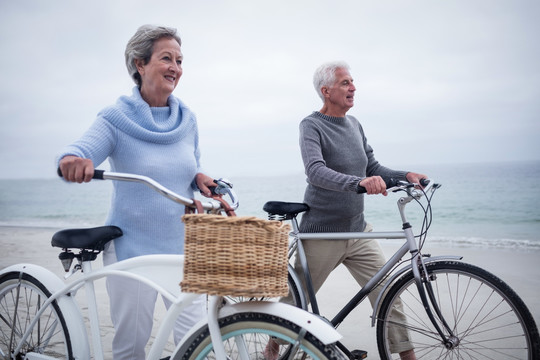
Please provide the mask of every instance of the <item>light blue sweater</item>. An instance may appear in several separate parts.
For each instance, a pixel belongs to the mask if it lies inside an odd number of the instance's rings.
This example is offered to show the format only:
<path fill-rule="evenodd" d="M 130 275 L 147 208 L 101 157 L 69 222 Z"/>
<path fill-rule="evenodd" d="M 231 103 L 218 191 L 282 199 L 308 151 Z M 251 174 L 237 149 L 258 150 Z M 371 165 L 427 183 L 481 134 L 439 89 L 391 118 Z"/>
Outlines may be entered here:
<path fill-rule="evenodd" d="M 142 98 L 137 87 L 134 87 L 132 96 L 121 96 L 114 105 L 106 108 L 99 113 L 94 123 L 79 140 L 65 148 L 56 161 L 67 155 L 74 155 L 92 160 L 96 168 L 108 158 L 110 163 L 111 171 L 138 174 L 150 177 L 182 196 L 192 198 L 195 188 L 194 177 L 200 170 L 200 155 L 196 117 L 179 99 L 171 95 L 168 100 L 169 107 L 151 108 Z M 183 254 L 184 227 L 181 218 L 184 212 L 184 206 L 175 203 L 142 184 L 118 181 L 114 181 L 110 212 L 106 221 L 106 225 L 115 225 L 121 228 L 124 235 L 114 241 L 118 260 L 149 254 Z"/>

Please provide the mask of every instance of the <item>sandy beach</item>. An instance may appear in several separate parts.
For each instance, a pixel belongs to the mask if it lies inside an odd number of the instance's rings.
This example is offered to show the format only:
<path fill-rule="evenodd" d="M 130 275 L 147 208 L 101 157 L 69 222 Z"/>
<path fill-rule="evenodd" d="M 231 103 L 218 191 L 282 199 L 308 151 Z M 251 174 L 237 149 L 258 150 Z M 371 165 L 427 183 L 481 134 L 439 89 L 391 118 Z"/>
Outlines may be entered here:
<path fill-rule="evenodd" d="M 431 255 L 459 255 L 464 257 L 464 261 L 481 267 L 497 275 L 515 290 L 524 301 L 533 315 L 537 324 L 540 324 L 540 251 L 525 251 L 518 249 L 503 249 L 472 247 L 454 247 L 450 248 L 436 247 L 427 247 Z M 50 246 L 50 240 L 56 229 L 42 228 L 0 227 L 0 268 L 19 263 L 33 263 L 44 267 L 62 277 L 64 272 L 58 257 L 59 250 Z M 344 337 L 343 342 L 348 348 L 368 350 L 368 359 L 378 359 L 374 328 L 371 327 L 371 307 L 367 301 L 359 305 L 338 329 Z M 329 318 L 333 317 L 344 304 L 358 289 L 355 282 L 344 267 L 339 267 L 330 277 L 318 294 L 321 313 Z M 102 331 L 102 336 L 106 358 L 112 358 L 110 351 L 113 330 L 110 322 L 107 297 L 103 280 L 96 283 Z M 397 245 L 381 241 L 381 245 L 388 257 L 397 249 Z M 159 300 L 154 324 L 159 324 L 159 316 L 165 310 Z M 76 296 L 84 310 L 83 291 Z M 102 264 L 100 257 L 94 265 L 99 268 Z"/>

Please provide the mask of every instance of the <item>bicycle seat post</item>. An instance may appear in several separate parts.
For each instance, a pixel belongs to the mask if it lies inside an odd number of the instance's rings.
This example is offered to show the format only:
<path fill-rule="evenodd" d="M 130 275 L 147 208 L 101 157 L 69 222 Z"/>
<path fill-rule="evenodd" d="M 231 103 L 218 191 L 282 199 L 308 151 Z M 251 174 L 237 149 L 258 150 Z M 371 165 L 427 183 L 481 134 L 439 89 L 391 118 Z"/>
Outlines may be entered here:
<path fill-rule="evenodd" d="M 90 328 L 92 336 L 93 347 L 95 350 L 94 358 L 103 360 L 103 351 L 101 339 L 99 317 L 98 310 L 98 305 L 96 300 L 95 289 L 93 280 L 89 279 L 84 282 L 84 286 L 88 308 L 90 323 Z M 83 274 L 88 275 L 92 273 L 92 257 L 88 258 L 81 256 L 80 259 L 80 264 Z"/>

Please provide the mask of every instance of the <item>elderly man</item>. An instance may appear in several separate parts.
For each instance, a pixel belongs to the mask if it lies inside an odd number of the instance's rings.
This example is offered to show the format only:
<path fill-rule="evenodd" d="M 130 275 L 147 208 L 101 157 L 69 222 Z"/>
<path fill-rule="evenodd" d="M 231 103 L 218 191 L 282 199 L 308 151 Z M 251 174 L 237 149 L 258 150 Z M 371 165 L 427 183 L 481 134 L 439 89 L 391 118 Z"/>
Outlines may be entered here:
<path fill-rule="evenodd" d="M 310 210 L 303 215 L 300 225 L 300 232 L 371 232 L 373 227 L 364 220 L 364 195 L 358 192 L 363 186 L 368 194 L 386 194 L 386 185 L 383 178 L 392 178 L 417 183 L 426 176 L 418 173 L 392 170 L 381 165 L 375 158 L 372 147 L 368 144 L 363 128 L 357 119 L 346 113 L 354 106 L 355 86 L 347 64 L 343 62 L 325 63 L 317 69 L 314 75 L 314 87 L 323 102 L 321 110 L 313 112 L 300 122 L 300 147 L 308 182 L 303 201 L 309 205 Z M 318 291 L 331 272 L 340 264 L 345 265 L 360 286 L 364 286 L 386 262 L 377 240 L 350 239 L 348 240 L 304 240 L 303 243 L 315 291 Z M 392 352 L 400 354 L 401 359 L 416 359 L 414 350 L 408 339 L 408 332 L 401 328 L 393 328 L 389 334 Z M 373 306 L 380 290 L 380 286 L 368 296 Z M 402 309 L 394 309 L 395 315 L 403 317 Z M 276 349 L 278 344 L 270 344 L 267 350 Z M 297 272 L 302 273 L 300 264 L 296 263 Z"/>

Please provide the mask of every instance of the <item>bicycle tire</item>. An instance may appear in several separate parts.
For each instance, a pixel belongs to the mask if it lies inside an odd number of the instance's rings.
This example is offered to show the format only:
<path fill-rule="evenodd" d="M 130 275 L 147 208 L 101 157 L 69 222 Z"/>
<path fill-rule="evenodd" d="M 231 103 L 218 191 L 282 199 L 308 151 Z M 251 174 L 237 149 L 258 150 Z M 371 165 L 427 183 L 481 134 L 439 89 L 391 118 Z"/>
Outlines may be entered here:
<path fill-rule="evenodd" d="M 3 275 L 0 279 L 0 359 L 11 359 L 13 349 L 19 344 L 19 340 L 27 329 L 39 309 L 51 294 L 43 284 L 35 278 L 25 273 L 11 272 Z M 47 310 L 45 310 L 29 336 L 28 336 L 17 357 L 22 359 L 27 353 L 37 353 L 58 359 L 73 359 L 72 346 L 68 329 L 63 315 L 56 301 L 53 301 Z M 12 328 L 17 330 L 12 332 Z"/>
<path fill-rule="evenodd" d="M 238 344 L 246 344 L 250 359 L 264 359 L 264 350 L 271 337 L 281 344 L 278 359 L 288 358 L 288 351 L 294 343 L 301 329 L 299 326 L 285 319 L 267 314 L 251 312 L 246 312 L 219 319 L 219 324 L 226 353 L 227 359 L 236 360 L 240 358 Z M 180 349 L 173 359 L 180 360 L 190 360 L 215 359 L 208 326 L 206 325 L 193 334 Z M 310 333 L 307 333 L 300 343 L 300 350 L 294 358 L 302 359 L 309 358 L 315 359 L 346 360 L 345 355 L 337 348 L 336 344 L 325 345 Z"/>
<path fill-rule="evenodd" d="M 398 359 L 399 355 L 390 353 L 390 344 L 388 338 L 389 324 L 398 329 L 407 329 L 409 339 L 413 346 L 418 359 L 458 358 L 463 359 L 540 359 L 540 341 L 537 326 L 528 308 L 515 292 L 499 278 L 485 270 L 473 265 L 454 261 L 439 261 L 425 265 L 427 272 L 432 281 L 433 290 L 445 320 L 456 336 L 455 346 L 447 348 L 427 315 L 420 300 L 412 271 L 405 274 L 389 289 L 380 308 L 377 324 L 377 342 L 381 359 Z M 398 298 L 402 302 L 406 320 L 391 314 Z M 444 327 L 439 319 L 439 325 L 444 332 Z"/>
<path fill-rule="evenodd" d="M 293 279 L 289 273 L 288 275 L 288 285 L 289 293 L 287 297 L 291 299 L 291 302 L 287 301 L 287 303 L 293 306 L 301 308 L 307 311 L 307 305 L 302 305 L 301 294 L 300 296 L 299 285 Z M 273 298 L 267 297 L 232 297 L 228 296 L 227 298 L 231 303 L 235 303 L 251 301 L 278 301 L 281 299 L 278 297 Z"/>

